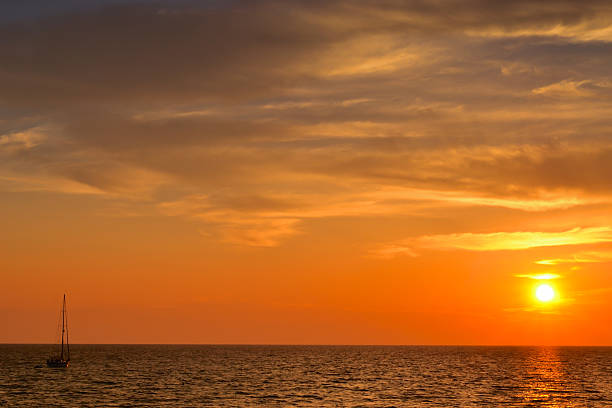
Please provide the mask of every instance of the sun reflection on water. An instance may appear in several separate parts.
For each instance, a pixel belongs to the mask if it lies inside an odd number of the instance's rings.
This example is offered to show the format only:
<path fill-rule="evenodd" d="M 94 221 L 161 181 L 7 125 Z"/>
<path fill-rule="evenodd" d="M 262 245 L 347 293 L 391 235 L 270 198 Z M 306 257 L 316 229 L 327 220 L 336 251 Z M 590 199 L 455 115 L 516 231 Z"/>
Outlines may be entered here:
<path fill-rule="evenodd" d="M 559 348 L 553 347 L 539 347 L 531 349 L 526 359 L 526 372 L 523 378 L 525 383 L 521 388 L 519 399 L 528 406 L 559 407 L 569 407 L 576 406 L 571 403 L 572 391 L 567 385 L 567 381 Z"/>

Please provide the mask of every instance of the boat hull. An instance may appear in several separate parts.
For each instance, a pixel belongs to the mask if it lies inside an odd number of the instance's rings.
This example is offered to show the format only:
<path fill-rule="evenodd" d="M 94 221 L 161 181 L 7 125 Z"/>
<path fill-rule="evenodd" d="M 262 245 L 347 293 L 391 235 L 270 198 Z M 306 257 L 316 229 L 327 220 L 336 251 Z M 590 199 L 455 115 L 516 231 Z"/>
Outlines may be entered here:
<path fill-rule="evenodd" d="M 68 367 L 69 363 L 69 360 L 54 359 L 50 359 L 48 360 L 47 361 L 47 366 L 53 368 L 63 368 Z"/>

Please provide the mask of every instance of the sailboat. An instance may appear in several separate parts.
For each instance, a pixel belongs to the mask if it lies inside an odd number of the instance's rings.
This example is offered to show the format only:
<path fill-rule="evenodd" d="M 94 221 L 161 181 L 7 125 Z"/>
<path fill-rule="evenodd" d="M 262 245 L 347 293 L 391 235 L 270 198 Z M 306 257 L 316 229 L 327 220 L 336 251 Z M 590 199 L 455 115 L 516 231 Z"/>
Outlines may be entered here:
<path fill-rule="evenodd" d="M 68 337 L 68 326 L 66 310 L 66 296 L 64 293 L 61 315 L 62 320 L 61 343 L 59 353 L 52 356 L 47 360 L 47 366 L 50 367 L 59 368 L 68 367 L 70 360 L 70 353 Z"/>

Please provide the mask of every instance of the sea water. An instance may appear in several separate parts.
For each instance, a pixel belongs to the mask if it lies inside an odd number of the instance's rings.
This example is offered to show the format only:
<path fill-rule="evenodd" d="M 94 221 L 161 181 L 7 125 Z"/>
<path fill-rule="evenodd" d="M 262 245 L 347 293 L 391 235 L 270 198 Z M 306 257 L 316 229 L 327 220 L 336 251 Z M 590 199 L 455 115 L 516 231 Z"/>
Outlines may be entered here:
<path fill-rule="evenodd" d="M 0 345 L 0 407 L 357 407 L 612 407 L 612 348 L 568 347 L 546 347 L 310 346 L 71 345 L 72 361 L 68 369 L 46 368 L 45 361 L 53 346 L 47 345 Z"/>

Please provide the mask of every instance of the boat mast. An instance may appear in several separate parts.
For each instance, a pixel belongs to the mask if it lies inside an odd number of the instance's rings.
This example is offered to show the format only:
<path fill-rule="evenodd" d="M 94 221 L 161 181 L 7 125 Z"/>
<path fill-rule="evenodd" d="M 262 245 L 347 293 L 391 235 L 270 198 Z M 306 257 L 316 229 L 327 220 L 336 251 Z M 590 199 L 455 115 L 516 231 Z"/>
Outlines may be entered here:
<path fill-rule="evenodd" d="M 65 317 L 65 321 L 66 341 L 66 348 L 67 346 L 66 360 L 70 360 L 69 340 L 68 337 L 69 333 L 68 326 L 68 321 L 66 307 L 65 301 L 64 299 L 64 304 L 65 314 L 64 312 Z M 65 298 L 65 293 L 64 296 Z"/>
<path fill-rule="evenodd" d="M 63 298 L 62 315 L 62 327 L 61 346 L 61 350 L 60 359 L 63 360 L 64 352 L 64 341 L 65 323 L 64 325 L 65 317 L 65 308 L 66 304 L 65 293 Z"/>

